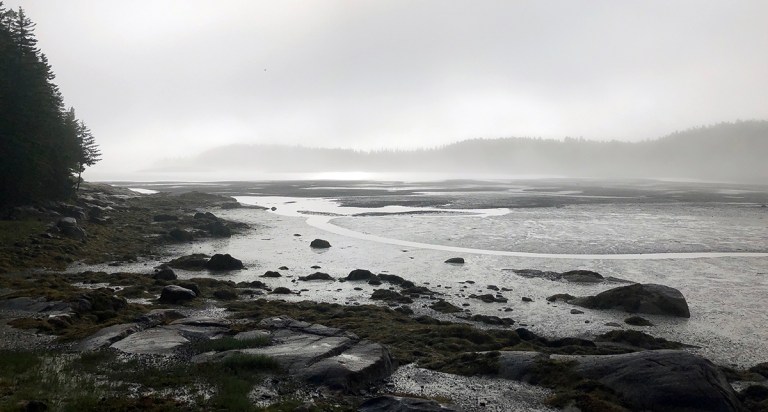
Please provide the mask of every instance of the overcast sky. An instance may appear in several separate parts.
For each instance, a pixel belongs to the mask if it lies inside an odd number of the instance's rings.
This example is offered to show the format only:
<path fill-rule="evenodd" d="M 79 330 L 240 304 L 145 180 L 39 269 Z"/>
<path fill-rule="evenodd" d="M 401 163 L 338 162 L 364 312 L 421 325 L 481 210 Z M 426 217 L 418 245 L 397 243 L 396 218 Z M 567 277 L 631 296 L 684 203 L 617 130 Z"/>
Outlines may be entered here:
<path fill-rule="evenodd" d="M 723 121 L 768 118 L 768 1 L 669 1 L 541 1 L 359 1 L 203 1 L 5 0 L 6 7 L 22 6 L 37 25 L 39 44 L 50 60 L 67 104 L 72 106 L 93 131 L 103 151 L 103 161 L 88 173 L 95 178 L 143 168 L 161 158 L 189 156 L 211 147 L 232 143 L 277 143 L 365 149 L 429 147 L 468 138 L 522 136 L 636 140 L 659 137 L 676 130 Z"/>

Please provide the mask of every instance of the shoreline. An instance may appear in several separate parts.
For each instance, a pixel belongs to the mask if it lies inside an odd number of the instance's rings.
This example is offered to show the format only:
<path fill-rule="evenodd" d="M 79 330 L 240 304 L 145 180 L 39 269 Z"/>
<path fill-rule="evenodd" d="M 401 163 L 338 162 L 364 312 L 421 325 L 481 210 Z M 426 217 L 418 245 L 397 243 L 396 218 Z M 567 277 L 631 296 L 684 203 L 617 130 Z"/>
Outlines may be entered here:
<path fill-rule="evenodd" d="M 197 310 L 202 310 L 211 305 L 225 307 L 229 308 L 230 313 L 241 319 L 249 320 L 250 324 L 253 324 L 253 320 L 258 320 L 264 313 L 259 312 L 258 316 L 253 310 L 253 305 L 257 303 L 267 311 L 274 314 L 281 310 L 283 315 L 292 315 L 299 320 L 319 321 L 318 323 L 334 327 L 342 327 L 342 329 L 349 330 L 364 338 L 368 338 L 373 337 L 373 330 L 368 330 L 369 327 L 357 320 L 352 323 L 344 322 L 340 323 L 322 314 L 330 308 L 333 313 L 340 311 L 347 314 L 346 316 L 351 316 L 350 320 L 357 319 L 356 316 L 368 316 L 372 313 L 377 313 L 385 319 L 391 318 L 393 327 L 392 333 L 396 333 L 398 322 L 405 322 L 404 325 L 413 325 L 413 327 L 426 328 L 425 331 L 434 329 L 436 331 L 445 328 L 449 329 L 459 327 L 477 331 L 472 333 L 490 333 L 482 330 L 494 331 L 493 326 L 488 329 L 477 329 L 464 323 L 454 323 L 442 321 L 422 319 L 427 323 L 419 323 L 418 319 L 408 317 L 407 314 L 397 312 L 386 307 L 365 305 L 355 306 L 325 306 L 329 304 L 317 303 L 282 303 L 278 300 L 264 300 L 234 299 L 222 300 L 213 294 L 219 293 L 219 296 L 225 296 L 224 291 L 234 292 L 236 297 L 244 289 L 248 287 L 225 281 L 207 278 L 208 280 L 201 278 L 192 278 L 197 282 L 206 301 L 202 302 L 185 304 L 180 307 L 190 309 L 192 314 Z M 126 290 L 139 296 L 147 296 L 147 294 L 157 293 L 162 284 L 151 277 L 153 273 L 143 274 L 145 275 L 124 273 L 117 276 L 107 276 L 96 273 L 86 273 L 76 274 L 44 275 L 61 278 L 56 282 L 52 282 L 47 291 L 43 290 L 38 290 L 38 292 L 42 291 L 44 296 L 51 298 L 58 292 L 63 293 L 62 297 L 68 293 L 73 294 L 82 294 L 83 290 L 71 287 L 71 284 L 78 279 L 82 282 L 107 282 L 113 290 L 118 296 L 126 294 Z M 483 370 L 481 366 L 485 364 L 481 359 L 472 358 L 472 359 L 462 361 L 461 358 L 463 351 L 456 347 L 451 348 L 449 345 L 446 349 L 440 350 L 429 356 L 439 356 L 432 361 L 420 360 L 421 364 L 430 364 L 437 370 L 449 370 L 455 373 L 461 371 L 456 366 L 465 364 L 468 368 L 462 373 L 471 375 L 475 374 L 484 375 L 492 372 L 493 368 Z M 199 209 L 210 209 L 216 205 L 220 206 L 230 204 L 230 200 L 213 200 L 215 199 L 204 195 L 196 198 L 191 198 L 187 197 L 180 200 L 180 203 L 175 202 L 171 205 L 161 202 L 162 207 L 154 209 L 150 208 L 131 211 L 131 205 L 126 210 L 126 215 L 133 216 L 131 212 L 140 212 L 141 219 L 145 219 L 150 215 L 155 215 L 162 214 L 164 208 L 170 207 L 178 212 L 182 210 L 182 214 L 199 212 Z M 86 328 L 82 332 L 72 334 L 72 336 L 76 336 L 78 340 L 103 326 L 114 325 L 119 325 L 124 318 L 127 321 L 131 317 L 141 316 L 141 313 L 146 313 L 152 306 L 131 304 L 127 306 L 128 313 L 119 313 L 127 309 L 122 309 L 116 310 L 117 317 L 105 322 L 97 322 Z M 551 342 L 557 338 L 548 338 L 550 339 L 528 341 L 525 351 L 535 348 L 546 353 L 562 353 L 563 349 L 552 346 Z M 405 355 L 402 349 L 397 349 L 403 344 L 396 341 L 391 341 L 386 334 L 382 335 L 379 331 L 378 338 L 396 354 L 400 354 L 398 357 L 407 359 L 409 355 Z M 563 392 L 564 388 L 569 387 L 573 382 L 564 385 L 555 385 L 550 388 L 563 396 L 570 402 L 578 402 L 578 397 L 574 397 L 574 394 L 566 395 L 567 391 Z M 147 256 L 157 256 L 162 253 L 161 249 L 167 250 L 167 242 L 164 246 L 163 240 L 155 244 L 154 240 Z M 342 396 L 346 405 L 353 409 L 357 407 L 363 399 L 356 395 L 351 397 L 347 395 Z M 10 294 L 6 291 L 12 288 L 7 286 L 19 288 L 25 282 L 19 281 L 16 285 L 6 285 L 0 288 L 2 299 L 6 301 Z M 584 343 L 580 344 L 587 345 L 578 350 L 584 353 L 600 353 L 600 350 L 592 349 L 584 349 L 591 347 Z M 503 334 L 498 337 L 488 339 L 497 339 L 501 336 L 517 336 L 519 333 L 511 329 L 506 329 L 506 335 Z M 488 349 L 494 350 L 505 349 L 504 343 L 499 342 L 500 346 L 488 346 Z M 112 257 L 113 256 L 104 254 L 100 258 L 102 262 L 115 262 L 105 257 Z M 89 238 L 88 242 L 100 242 L 99 238 Z M 442 357 L 447 357 L 444 359 L 453 359 L 449 362 L 443 361 L 436 361 Z M 249 229 L 244 226 L 240 226 L 240 230 L 247 231 L 255 229 Z M 85 247 L 83 247 L 84 251 L 101 250 Z M 616 399 L 602 399 L 606 402 L 616 402 Z M 32 293 L 33 289 L 28 287 L 26 293 Z M 599 394 L 592 393 L 590 396 L 596 396 L 600 399 Z M 104 236 L 103 232 L 95 232 L 100 236 Z M 234 323 L 226 327 L 231 328 L 238 323 Z M 249 287 L 251 290 L 258 291 L 258 288 Z M 34 326 L 38 327 L 41 325 L 31 325 L 27 324 L 26 327 Z M 743 375 L 747 372 L 733 372 L 737 374 L 741 373 Z M 90 257 L 97 262 L 99 258 Z M 137 254 L 137 258 L 145 255 L 141 254 Z M 418 346 L 425 343 L 413 343 Z M 147 199 L 144 197 L 137 197 L 137 199 Z M 33 279 L 41 275 L 33 275 Z M 234 222 L 229 222 L 225 224 L 234 224 Z M 115 269 L 119 270 L 119 266 L 115 266 Z M 394 306 L 396 308 L 407 305 Z M 146 269 L 151 272 L 151 267 Z M 422 290 L 419 294 L 426 293 Z M 160 196 L 157 198 L 162 198 L 167 196 Z M 179 222 L 185 222 L 182 218 Z M 116 220 L 113 224 L 119 224 Z M 568 390 L 573 391 L 572 386 Z M 200 202 L 201 199 L 205 199 L 205 201 Z M 90 224 L 84 227 L 89 228 Z M 179 207 L 181 203 L 184 207 Z M 140 286 L 142 290 L 136 288 Z M 356 311 L 360 315 L 355 315 Z M 471 347 L 467 347 L 471 352 Z M 122 288 L 117 289 L 118 285 Z M 262 293 L 267 292 L 263 290 Z"/>

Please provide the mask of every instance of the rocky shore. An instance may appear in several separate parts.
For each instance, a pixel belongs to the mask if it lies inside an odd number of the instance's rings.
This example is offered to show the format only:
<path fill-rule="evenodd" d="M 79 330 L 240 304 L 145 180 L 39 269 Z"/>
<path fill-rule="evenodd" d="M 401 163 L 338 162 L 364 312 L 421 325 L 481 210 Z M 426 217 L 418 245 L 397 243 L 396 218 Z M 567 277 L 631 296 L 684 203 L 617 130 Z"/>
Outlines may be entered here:
<path fill-rule="evenodd" d="M 77 202 L 18 207 L 5 215 L 0 246 L 0 410 L 235 410 L 308 411 L 312 410 L 413 411 L 558 409 L 592 411 L 652 410 L 667 411 L 768 411 L 768 365 L 760 364 L 747 369 L 735 369 L 713 363 L 687 350 L 690 346 L 631 329 L 618 328 L 591 339 L 567 336 L 539 336 L 510 317 L 472 314 L 442 299 L 438 292 L 399 276 L 351 267 L 348 275 L 339 279 L 319 270 L 295 280 L 295 287 L 273 286 L 282 269 L 266 271 L 258 280 L 236 282 L 203 276 L 180 279 L 174 271 L 226 273 L 243 269 L 243 262 L 227 253 L 166 256 L 166 247 L 259 229 L 217 217 L 218 211 L 241 207 L 232 198 L 201 193 L 139 195 L 129 190 L 86 184 Z M 546 300 L 570 305 L 573 316 L 587 309 L 626 311 L 628 325 L 651 323 L 643 315 L 690 318 L 690 309 L 680 291 L 664 285 L 631 283 L 582 269 L 560 273 L 532 269 L 515 271 L 521 276 L 578 283 L 610 283 L 612 288 L 592 296 L 553 295 Z M 322 302 L 285 300 L 280 296 L 299 296 L 306 284 L 352 284 L 373 289 L 368 303 L 353 306 Z M 518 405 L 500 404 L 473 393 L 472 378 L 484 385 L 519 388 Z M 488 284 L 487 291 L 468 298 L 503 306 L 508 300 L 501 288 Z M 165 263 L 141 273 L 119 271 L 122 265 L 151 258 Z M 426 298 L 434 311 L 450 316 L 447 320 L 413 313 L 413 301 Z M 106 264 L 115 271 L 63 271 L 76 262 Z M 463 378 L 463 389 L 445 393 L 434 389 Z M 317 238 L 306 247 L 333 248 L 330 242 Z M 465 259 L 456 257 L 435 265 L 462 265 Z"/>

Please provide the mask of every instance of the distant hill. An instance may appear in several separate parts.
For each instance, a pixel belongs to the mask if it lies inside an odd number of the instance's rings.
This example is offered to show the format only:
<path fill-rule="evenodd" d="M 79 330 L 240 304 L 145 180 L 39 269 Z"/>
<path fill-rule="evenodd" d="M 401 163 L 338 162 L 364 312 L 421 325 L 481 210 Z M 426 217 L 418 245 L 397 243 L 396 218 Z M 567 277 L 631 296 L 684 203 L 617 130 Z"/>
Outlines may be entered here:
<path fill-rule="evenodd" d="M 343 149 L 312 148 L 293 146 L 265 145 L 228 145 L 209 150 L 191 158 L 167 160 L 152 170 L 162 172 L 247 171 L 270 172 L 330 172 L 353 171 L 382 172 L 417 172 L 513 175 L 560 175 L 574 177 L 681 178 L 758 183 L 768 183 L 768 121 L 741 121 L 696 128 L 674 133 L 658 139 L 632 143 L 615 141 L 603 142 L 567 138 L 563 140 L 525 138 L 472 139 L 436 148 L 405 151 L 380 151 L 366 152 Z"/>

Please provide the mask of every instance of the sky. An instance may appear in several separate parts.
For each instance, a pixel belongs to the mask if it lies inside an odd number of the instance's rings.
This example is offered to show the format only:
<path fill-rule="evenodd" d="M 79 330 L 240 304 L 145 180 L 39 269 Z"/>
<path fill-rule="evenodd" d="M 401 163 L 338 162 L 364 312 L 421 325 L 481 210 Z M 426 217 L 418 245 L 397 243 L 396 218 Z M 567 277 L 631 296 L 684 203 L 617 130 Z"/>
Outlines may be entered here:
<path fill-rule="evenodd" d="M 768 1 L 700 0 L 590 0 L 470 1 L 434 0 L 341 1 L 169 0 L 4 0 L 6 8 L 22 6 L 36 25 L 37 43 L 49 59 L 66 102 L 92 130 L 103 153 L 103 160 L 84 174 L 87 179 L 114 178 L 158 164 L 164 159 L 191 156 L 212 147 L 236 143 L 265 143 L 362 149 L 433 147 L 469 138 L 521 137 L 611 139 L 634 141 L 660 137 L 676 130 L 727 121 L 768 118 Z"/>

